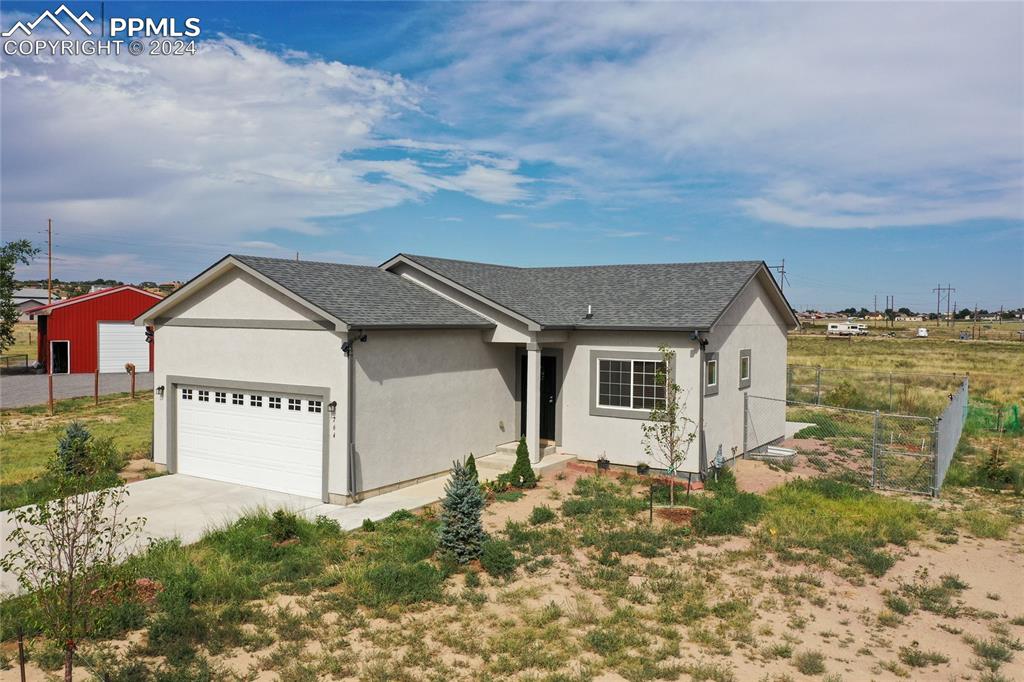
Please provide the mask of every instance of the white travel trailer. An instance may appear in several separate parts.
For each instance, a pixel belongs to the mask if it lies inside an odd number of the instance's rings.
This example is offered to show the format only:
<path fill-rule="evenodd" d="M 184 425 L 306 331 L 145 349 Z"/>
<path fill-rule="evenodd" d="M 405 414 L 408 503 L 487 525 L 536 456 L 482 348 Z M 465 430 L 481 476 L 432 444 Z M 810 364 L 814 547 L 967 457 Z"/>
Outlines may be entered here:
<path fill-rule="evenodd" d="M 829 323 L 827 329 L 827 334 L 829 335 L 848 336 L 859 335 L 861 334 L 860 325 L 847 322 L 837 322 L 833 323 Z"/>

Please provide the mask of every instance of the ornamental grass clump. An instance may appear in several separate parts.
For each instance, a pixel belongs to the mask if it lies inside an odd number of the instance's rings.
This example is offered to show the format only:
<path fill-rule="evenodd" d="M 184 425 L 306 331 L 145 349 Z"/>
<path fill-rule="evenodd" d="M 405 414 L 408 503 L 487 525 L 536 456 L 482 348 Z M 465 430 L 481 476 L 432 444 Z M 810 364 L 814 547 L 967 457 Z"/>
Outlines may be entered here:
<path fill-rule="evenodd" d="M 453 465 L 451 475 L 445 487 L 445 498 L 442 503 L 441 522 L 439 533 L 439 547 L 441 551 L 463 564 L 479 557 L 483 543 L 487 537 L 482 525 L 482 512 L 485 502 L 476 478 L 462 462 L 455 461 Z"/>

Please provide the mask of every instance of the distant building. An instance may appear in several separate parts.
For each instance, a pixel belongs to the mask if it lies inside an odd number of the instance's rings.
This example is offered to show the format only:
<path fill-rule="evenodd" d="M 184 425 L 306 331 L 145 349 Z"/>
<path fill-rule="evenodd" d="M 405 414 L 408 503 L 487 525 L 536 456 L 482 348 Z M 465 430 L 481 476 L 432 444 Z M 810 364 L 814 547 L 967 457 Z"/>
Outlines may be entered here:
<path fill-rule="evenodd" d="M 12 298 L 19 311 L 19 322 L 29 322 L 35 317 L 25 311 L 48 303 L 48 293 L 47 289 L 33 288 L 26 288 L 24 289 L 16 290 Z M 53 296 L 54 301 L 60 300 L 58 296 Z"/>
<path fill-rule="evenodd" d="M 151 371 L 153 360 L 153 345 L 147 342 L 146 329 L 133 324 L 134 319 L 163 298 L 160 296 L 126 284 L 51 303 L 32 308 L 30 312 L 35 315 L 37 327 L 37 359 L 53 374 L 93 372 L 123 372 L 126 363 L 135 364 L 138 371 Z"/>

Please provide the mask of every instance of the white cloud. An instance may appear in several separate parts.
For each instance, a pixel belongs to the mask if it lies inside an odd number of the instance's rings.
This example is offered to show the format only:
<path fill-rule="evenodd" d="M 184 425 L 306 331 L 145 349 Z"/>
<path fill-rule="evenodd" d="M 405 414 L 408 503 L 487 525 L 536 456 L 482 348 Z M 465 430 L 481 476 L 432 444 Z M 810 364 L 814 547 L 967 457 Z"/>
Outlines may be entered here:
<path fill-rule="evenodd" d="M 222 38 L 204 41 L 195 57 L 4 58 L 2 66 L 2 203 L 5 225 L 25 229 L 50 216 L 67 232 L 92 235 L 119 235 L 134 240 L 170 236 L 201 243 L 257 239 L 263 230 L 284 229 L 307 235 L 325 234 L 322 219 L 368 212 L 419 199 L 443 189 L 501 204 L 524 199 L 526 190 L 515 159 L 479 151 L 450 152 L 437 163 L 420 163 L 414 145 L 431 146 L 407 140 L 409 158 L 384 163 L 360 159 L 361 152 L 375 149 L 404 116 L 418 116 L 422 88 L 397 75 L 295 53 L 281 55 L 240 40 Z M 367 176 L 377 170 L 385 172 L 384 180 Z"/>
<path fill-rule="evenodd" d="M 946 223 L 975 218 L 1024 217 L 1024 6 L 1018 3 L 938 3 L 596 4 L 583 13 L 567 13 L 559 4 L 472 5 L 454 30 L 439 37 L 438 47 L 452 58 L 450 66 L 432 76 L 431 89 L 461 95 L 438 103 L 447 118 L 469 122 L 484 114 L 502 117 L 506 132 L 496 137 L 526 160 L 559 158 L 573 169 L 578 189 L 592 199 L 627 197 L 643 202 L 631 181 L 661 177 L 736 177 L 733 187 L 750 187 L 746 205 L 762 218 L 795 225 L 822 218 L 847 227 L 906 224 L 920 220 Z M 828 204 L 793 212 L 768 209 L 766 195 L 781 179 L 828 187 Z M 955 189 L 966 174 L 987 178 L 993 190 L 985 196 L 955 190 L 929 208 L 924 185 L 932 181 Z M 646 183 L 638 189 L 662 196 L 681 193 L 671 182 L 662 187 Z M 873 188 L 889 185 L 898 191 L 879 192 Z M 878 205 L 886 194 L 895 204 Z"/>

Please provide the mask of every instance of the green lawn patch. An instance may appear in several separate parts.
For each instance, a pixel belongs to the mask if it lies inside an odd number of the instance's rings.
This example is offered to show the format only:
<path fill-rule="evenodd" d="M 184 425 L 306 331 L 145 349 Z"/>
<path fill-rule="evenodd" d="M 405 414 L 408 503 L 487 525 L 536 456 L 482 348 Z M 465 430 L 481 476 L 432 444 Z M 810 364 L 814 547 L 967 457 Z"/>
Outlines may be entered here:
<path fill-rule="evenodd" d="M 882 496 L 852 485 L 828 479 L 800 480 L 790 482 L 765 495 L 766 510 L 759 537 L 765 544 L 786 556 L 796 549 L 811 550 L 824 557 L 855 562 L 873 575 L 882 576 L 895 562 L 895 556 L 885 549 L 888 544 L 903 546 L 917 537 L 934 513 L 917 503 L 898 498 Z"/>

